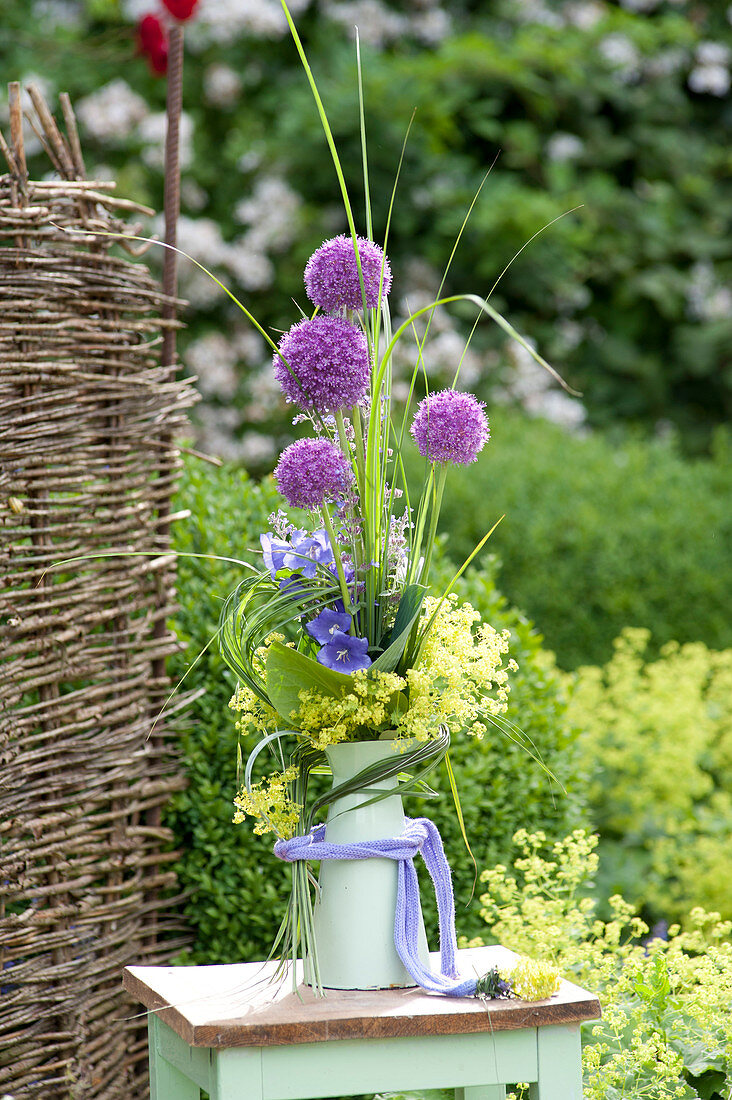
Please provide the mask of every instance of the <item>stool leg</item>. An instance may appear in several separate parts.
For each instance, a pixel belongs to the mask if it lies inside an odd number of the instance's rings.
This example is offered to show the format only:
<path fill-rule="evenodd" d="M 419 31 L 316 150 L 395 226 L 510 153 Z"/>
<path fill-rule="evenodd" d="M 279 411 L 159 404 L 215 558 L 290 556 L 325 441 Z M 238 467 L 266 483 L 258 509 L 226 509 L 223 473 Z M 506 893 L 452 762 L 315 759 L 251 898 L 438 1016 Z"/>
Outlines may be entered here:
<path fill-rule="evenodd" d="M 581 1049 L 580 1029 L 577 1025 L 564 1027 L 556 1026 L 542 1026 L 537 1029 L 538 1059 L 538 1081 L 530 1086 L 530 1100 L 582 1100 L 583 1093 L 582 1082 Z"/>
<path fill-rule="evenodd" d="M 459 1088 L 455 1088 L 455 1100 L 506 1100 L 506 1092 L 505 1085 L 489 1085 Z"/>
<path fill-rule="evenodd" d="M 214 1050 L 212 1056 L 212 1071 L 209 1092 L 211 1100 L 263 1100 L 263 1073 L 262 1048 L 246 1048 Z"/>
<path fill-rule="evenodd" d="M 200 1100 L 200 1090 L 198 1086 L 162 1057 L 159 1053 L 158 1048 L 155 1018 L 151 1015 L 148 1020 L 148 1035 L 151 1100 Z"/>

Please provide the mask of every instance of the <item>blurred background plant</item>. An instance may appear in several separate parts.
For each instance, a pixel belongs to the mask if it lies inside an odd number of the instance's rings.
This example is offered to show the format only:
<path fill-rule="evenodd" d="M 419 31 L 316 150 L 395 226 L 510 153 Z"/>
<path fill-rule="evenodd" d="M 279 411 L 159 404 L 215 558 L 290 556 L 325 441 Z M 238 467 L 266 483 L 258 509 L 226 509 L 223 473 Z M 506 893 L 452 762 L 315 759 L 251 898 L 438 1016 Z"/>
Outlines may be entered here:
<path fill-rule="evenodd" d="M 506 516 L 486 547 L 500 557 L 499 583 L 511 600 L 534 617 L 563 669 L 606 662 L 612 655 L 612 642 L 627 625 L 650 629 L 652 654 L 668 641 L 701 641 L 715 650 L 732 646 L 729 594 L 732 589 L 732 468 L 726 433 L 720 427 L 711 458 L 685 457 L 672 439 L 620 439 L 600 430 L 578 437 L 553 424 L 495 408 L 490 410 L 492 438 L 483 461 L 466 470 L 450 472 L 443 504 L 442 527 L 449 535 L 449 552 L 458 563 L 464 560 L 482 536 L 486 517 Z"/>
<path fill-rule="evenodd" d="M 417 111 L 407 147 L 389 248 L 396 279 L 391 299 L 400 318 L 433 296 L 468 205 L 495 160 L 453 262 L 446 290 L 487 293 L 520 246 L 552 220 L 583 203 L 532 241 L 500 280 L 493 301 L 536 344 L 582 397 L 565 394 L 494 326 L 480 325 L 462 367 L 462 384 L 492 404 L 495 441 L 487 471 L 490 516 L 470 505 L 472 475 L 456 486 L 442 523 L 460 560 L 503 511 L 508 518 L 493 540 L 504 592 L 536 621 L 563 668 L 609 659 L 612 639 L 628 624 L 652 629 L 652 645 L 699 640 L 716 649 L 732 644 L 720 594 L 732 579 L 724 494 L 729 492 L 727 425 L 732 407 L 732 256 L 728 246 L 732 188 L 728 131 L 730 116 L 730 13 L 726 5 L 696 0 L 495 0 L 488 4 L 419 0 L 294 0 L 293 10 L 324 97 L 354 197 L 361 189 L 353 30 L 358 23 L 363 55 L 376 235 L 382 232 L 399 150 L 413 108 Z M 278 0 L 200 0 L 186 31 L 180 246 L 219 274 L 275 336 L 291 323 L 293 298 L 303 304 L 302 267 L 319 242 L 346 227 L 318 120 Z M 136 24 L 158 0 L 4 0 L 0 17 L 2 71 L 53 92 L 67 89 L 76 103 L 87 158 L 96 175 L 116 177 L 120 192 L 161 209 L 165 83 L 136 52 Z M 180 293 L 189 300 L 180 350 L 204 397 L 196 415 L 200 448 L 264 476 L 291 437 L 290 415 L 281 400 L 264 342 L 212 281 L 182 260 Z M 432 389 L 451 381 L 472 315 L 438 310 L 424 357 Z M 578 439 L 535 425 L 537 417 L 554 422 Z M 514 418 L 498 434 L 511 406 L 530 421 Z M 585 443 L 579 439 L 593 429 L 606 433 Z"/>
<path fill-rule="evenodd" d="M 615 642 L 613 658 L 602 668 L 586 667 L 577 670 L 569 714 L 573 723 L 586 732 L 580 743 L 582 760 L 589 772 L 590 817 L 601 833 L 602 893 L 622 892 L 635 904 L 642 903 L 654 921 L 676 921 L 695 904 L 732 915 L 732 674 L 732 649 L 715 653 L 700 643 L 667 643 L 656 660 L 648 659 L 649 631 L 627 628 Z"/>
<path fill-rule="evenodd" d="M 494 304 L 535 341 L 583 396 L 581 404 L 554 390 L 488 326 L 481 326 L 462 374 L 465 385 L 574 427 L 634 424 L 651 433 L 676 429 L 682 451 L 702 454 L 731 410 L 732 267 L 727 234 L 732 198 L 729 145 L 730 25 L 726 4 L 692 0 L 500 0 L 482 4 L 459 0 L 297 0 L 291 5 L 321 87 L 353 196 L 361 192 L 353 26 L 358 25 L 362 44 L 376 237 L 382 232 L 401 142 L 415 108 L 388 252 L 399 277 L 391 299 L 413 307 L 435 288 L 467 207 L 488 167 L 498 158 L 472 216 L 450 273 L 448 290 L 487 293 L 512 255 L 546 223 L 581 203 L 584 207 L 543 233 L 507 272 L 497 288 Z M 225 278 L 265 324 L 281 330 L 291 318 L 291 297 L 304 302 L 300 271 L 321 240 L 346 227 L 319 123 L 277 0 L 202 0 L 186 27 L 181 246 Z M 4 0 L 0 17 L 2 71 L 51 91 L 68 90 L 77 106 L 87 158 L 100 175 L 114 175 L 126 195 L 161 208 L 164 84 L 135 53 L 135 23 L 156 6 L 153 0 Z M 277 454 L 290 426 L 273 384 L 264 346 L 205 277 L 183 262 L 181 290 L 190 302 L 182 353 L 206 400 L 198 416 L 207 447 L 263 473 Z M 450 376 L 461 347 L 465 317 L 441 314 L 425 360 L 432 388 Z"/>
<path fill-rule="evenodd" d="M 727 428 L 732 402 L 731 180 L 729 147 L 732 7 L 707 0 L 314 0 L 291 0 L 326 105 L 353 196 L 361 189 L 353 30 L 357 23 L 362 45 L 376 235 L 381 234 L 401 142 L 415 106 L 389 247 L 395 312 L 403 317 L 433 296 L 468 206 L 488 168 L 493 167 L 460 243 L 446 289 L 486 294 L 519 248 L 550 221 L 583 203 L 536 238 L 501 278 L 492 300 L 582 394 L 569 397 L 488 326 L 480 326 L 462 366 L 462 382 L 489 402 L 493 437 L 480 467 L 449 479 L 443 514 L 445 574 L 503 513 L 507 516 L 459 591 L 496 625 L 510 627 L 521 672 L 512 697 L 515 717 L 568 792 L 549 784 L 543 772 L 505 740 L 456 760 L 467 823 L 480 867 L 512 859 L 514 829 L 544 827 L 549 844 L 579 823 L 601 829 L 606 888 L 623 888 L 651 920 L 673 920 L 699 901 L 732 916 L 729 783 L 730 581 L 730 448 Z M 292 321 L 292 298 L 304 304 L 301 270 L 314 248 L 345 225 L 316 115 L 277 0 L 201 0 L 186 33 L 180 246 L 218 274 L 275 336 Z M 165 84 L 135 52 L 135 26 L 154 0 L 4 0 L 0 14 L 0 60 L 7 77 L 36 82 L 49 96 L 66 89 L 75 103 L 91 175 L 117 178 L 120 193 L 161 209 Z M 180 502 L 192 515 L 176 528 L 176 549 L 240 556 L 278 503 L 266 475 L 292 432 L 264 345 L 214 284 L 183 260 L 180 291 L 188 301 L 180 351 L 204 398 L 197 413 L 198 446 L 235 464 L 220 472 L 189 462 Z M 237 740 L 226 706 L 233 686 L 212 646 L 189 676 L 206 693 L 181 747 L 191 783 L 170 812 L 181 846 L 198 962 L 253 957 L 268 947 L 283 892 L 267 843 L 230 826 Z M 180 559 L 178 634 L 192 659 L 215 632 L 221 598 L 240 580 L 234 568 Z M 472 318 L 458 309 L 436 313 L 424 360 L 431 389 L 450 383 Z M 440 802 L 425 807 L 444 830 L 460 898 L 469 897 L 473 867 Z M 457 918 L 461 932 L 476 935 L 480 920 L 475 903 Z"/>

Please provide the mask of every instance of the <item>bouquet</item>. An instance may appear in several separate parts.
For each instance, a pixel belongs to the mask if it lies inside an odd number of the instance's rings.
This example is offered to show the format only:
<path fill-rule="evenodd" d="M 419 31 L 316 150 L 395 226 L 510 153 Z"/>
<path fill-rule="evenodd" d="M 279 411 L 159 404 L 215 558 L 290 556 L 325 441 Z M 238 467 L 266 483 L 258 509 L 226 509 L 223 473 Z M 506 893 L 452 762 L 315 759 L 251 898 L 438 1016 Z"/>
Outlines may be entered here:
<path fill-rule="evenodd" d="M 273 833 L 279 844 L 311 836 L 322 810 L 345 795 L 360 791 L 369 803 L 391 795 L 378 786 L 396 777 L 396 793 L 433 795 L 424 777 L 444 757 L 463 835 L 462 815 L 448 753 L 451 735 L 482 738 L 492 723 L 535 755 L 520 730 L 504 720 L 512 671 L 508 631 L 497 632 L 468 604 L 459 605 L 451 589 L 498 524 L 494 524 L 442 593 L 431 592 L 430 571 L 448 469 L 476 462 L 490 437 L 484 402 L 460 389 L 461 356 L 450 388 L 431 394 L 423 358 L 435 309 L 457 301 L 473 303 L 479 319 L 487 315 L 560 383 L 557 373 L 488 301 L 472 294 L 440 295 L 450 268 L 448 263 L 437 299 L 414 312 L 393 332 L 388 302 L 393 276 L 386 250 L 399 173 L 391 193 L 383 245 L 376 243 L 371 214 L 360 63 L 357 47 L 366 219 L 364 236 L 358 232 L 341 165 L 323 104 L 285 0 L 280 0 L 314 96 L 343 196 L 349 232 L 325 241 L 309 258 L 303 280 L 310 306 L 276 344 L 245 306 L 194 257 L 186 256 L 233 300 L 273 349 L 273 371 L 287 401 L 298 410 L 293 423 L 308 432 L 282 452 L 273 475 L 285 502 L 304 519 L 280 509 L 260 537 L 263 568 L 251 571 L 224 603 L 218 633 L 222 656 L 239 681 L 231 702 L 241 734 L 260 733 L 259 742 L 241 769 L 234 822 L 253 818 L 255 833 Z M 318 986 L 312 927 L 311 876 L 303 856 L 295 855 L 289 908 L 272 952 L 284 940 L 283 959 L 310 956 Z M 397 750 L 327 793 L 312 798 L 311 776 L 328 770 L 326 751 L 340 743 L 389 740 Z M 464 987 L 479 995 L 504 996 L 515 991 L 506 974 L 498 971 L 461 985 L 444 967 L 434 991 L 463 996 Z M 398 342 L 414 341 L 414 368 L 405 405 L 392 401 L 392 359 Z M 414 446 L 425 461 L 420 491 L 412 496 L 405 472 L 404 453 Z M 558 976 L 529 969 L 523 988 L 553 990 Z M 254 768 L 264 748 L 272 751 L 275 766 L 255 781 Z M 95 230 L 95 234 L 153 243 L 150 238 Z M 430 841 L 445 861 L 439 837 Z M 413 409 L 420 386 L 427 393 Z"/>
<path fill-rule="evenodd" d="M 447 753 L 452 735 L 482 738 L 491 722 L 521 742 L 521 733 L 504 720 L 513 662 L 508 656 L 508 632 L 497 632 L 467 604 L 460 606 L 450 589 L 492 532 L 487 533 L 444 592 L 432 594 L 429 580 L 441 503 L 450 466 L 475 463 L 490 438 L 484 403 L 460 389 L 460 361 L 450 388 L 430 393 L 423 359 L 435 308 L 466 300 L 498 324 L 556 378 L 553 370 L 487 301 L 470 294 L 441 297 L 416 311 L 393 332 L 388 305 L 393 276 L 386 249 L 397 183 L 391 197 L 383 246 L 375 242 L 369 202 L 368 164 L 362 111 L 362 140 L 366 209 L 365 236 L 358 232 L 328 119 L 284 0 L 283 7 L 313 91 L 344 200 L 349 232 L 324 242 L 308 260 L 303 279 L 310 306 L 276 344 L 237 301 L 272 347 L 274 373 L 304 435 L 281 452 L 274 476 L 285 502 L 303 519 L 278 510 L 260 537 L 263 567 L 242 581 L 222 607 L 219 636 L 222 655 L 239 682 L 231 702 L 241 734 L 260 733 L 258 744 L 241 769 L 234 822 L 253 819 L 255 833 L 273 833 L 280 843 L 310 835 L 323 808 L 346 792 L 342 785 L 313 798 L 311 775 L 327 770 L 326 749 L 345 742 L 391 740 L 399 751 L 356 776 L 347 788 L 373 801 L 385 796 L 374 785 L 396 775 L 399 794 L 431 794 L 424 777 L 445 756 L 461 828 L 462 816 Z M 295 862 L 289 910 L 276 941 L 287 940 L 286 956 L 312 952 L 310 875 L 304 862 Z M 398 341 L 414 340 L 414 369 L 405 407 L 391 400 L 392 357 Z M 414 446 L 425 461 L 421 490 L 412 496 L 405 474 L 404 453 Z M 263 749 L 270 749 L 275 762 L 265 775 L 253 778 Z M 415 396 L 420 385 L 428 392 L 417 405 Z"/>
<path fill-rule="evenodd" d="M 264 569 L 241 583 L 222 609 L 220 640 L 223 656 L 240 681 L 231 703 L 241 731 L 261 730 L 261 747 L 277 744 L 282 765 L 259 782 L 251 783 L 254 754 L 236 802 L 236 821 L 252 815 L 255 830 L 287 837 L 308 831 L 313 823 L 303 801 L 310 769 L 323 764 L 326 747 L 346 741 L 396 739 L 405 750 L 391 766 L 401 773 L 444 754 L 452 731 L 479 738 L 506 709 L 509 672 L 517 666 L 508 659 L 508 632 L 498 633 L 468 605 L 458 606 L 454 594 L 429 595 L 429 574 L 441 501 L 449 466 L 475 462 L 490 436 L 483 402 L 455 388 L 427 394 L 413 414 L 392 408 L 389 360 L 402 331 L 390 334 L 388 303 L 392 274 L 386 252 L 372 240 L 342 235 L 324 243 L 309 259 L 303 280 L 314 311 L 287 331 L 275 350 L 273 368 L 287 400 L 299 409 L 295 421 L 312 432 L 283 450 L 273 476 L 283 497 L 293 509 L 307 510 L 309 518 L 299 527 L 282 510 L 270 517 L 271 529 L 260 535 Z M 425 458 L 424 481 L 418 499 L 411 498 L 401 455 L 410 444 Z"/>

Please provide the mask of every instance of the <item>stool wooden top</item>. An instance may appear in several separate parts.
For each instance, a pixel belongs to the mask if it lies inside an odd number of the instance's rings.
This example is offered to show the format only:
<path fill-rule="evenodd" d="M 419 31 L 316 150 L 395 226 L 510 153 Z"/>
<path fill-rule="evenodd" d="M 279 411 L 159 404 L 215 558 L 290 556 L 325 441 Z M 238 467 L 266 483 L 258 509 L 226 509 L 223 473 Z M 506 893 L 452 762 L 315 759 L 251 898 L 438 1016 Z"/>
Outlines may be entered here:
<path fill-rule="evenodd" d="M 185 967 L 131 966 L 124 970 L 124 987 L 149 1010 L 153 1010 L 190 1046 L 223 1047 L 289 1045 L 334 1040 L 457 1034 L 563 1024 L 598 1018 L 602 1014 L 597 997 L 565 980 L 554 997 L 538 1002 L 450 997 L 428 993 L 421 989 L 392 989 L 365 991 L 327 990 L 325 997 L 317 997 L 302 981 L 293 992 L 291 976 L 275 979 L 276 962 Z M 483 975 L 494 966 L 509 964 L 516 955 L 499 945 L 458 951 L 458 964 L 462 977 Z M 439 968 L 439 956 L 432 955 L 433 967 Z"/>

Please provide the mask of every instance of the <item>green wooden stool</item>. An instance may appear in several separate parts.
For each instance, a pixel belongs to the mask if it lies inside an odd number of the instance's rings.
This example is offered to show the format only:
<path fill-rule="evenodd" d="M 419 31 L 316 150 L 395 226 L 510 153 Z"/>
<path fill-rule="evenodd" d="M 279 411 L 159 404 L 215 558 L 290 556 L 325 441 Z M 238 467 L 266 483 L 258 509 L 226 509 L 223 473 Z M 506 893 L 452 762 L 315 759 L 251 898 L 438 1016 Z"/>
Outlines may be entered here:
<path fill-rule="evenodd" d="M 304 984 L 293 992 L 290 978 L 273 984 L 273 962 L 217 966 L 175 967 L 131 966 L 124 971 L 124 987 L 149 1009 L 149 1047 L 152 1100 L 199 1100 L 201 1088 L 214 1100 L 307 1100 L 387 1091 L 453 1088 L 457 1100 L 505 1100 L 507 1084 L 531 1082 L 530 1100 L 582 1100 L 580 1022 L 601 1016 L 597 998 L 567 981 L 552 999 L 539 1002 L 438 997 L 420 990 L 330 991 L 320 999 Z M 515 957 L 500 946 L 459 951 L 459 967 L 462 974 L 480 974 Z"/>

